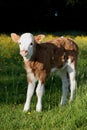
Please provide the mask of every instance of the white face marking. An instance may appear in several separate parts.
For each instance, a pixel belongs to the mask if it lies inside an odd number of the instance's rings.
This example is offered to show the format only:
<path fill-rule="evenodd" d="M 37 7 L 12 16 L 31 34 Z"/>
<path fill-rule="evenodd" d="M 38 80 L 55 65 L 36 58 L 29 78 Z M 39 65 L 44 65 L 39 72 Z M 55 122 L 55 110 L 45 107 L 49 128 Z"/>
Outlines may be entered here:
<path fill-rule="evenodd" d="M 21 36 L 18 42 L 19 44 L 20 50 L 20 54 L 23 56 L 24 60 L 29 59 L 30 59 L 33 54 L 34 48 L 34 36 L 30 33 L 25 33 L 22 35 Z"/>

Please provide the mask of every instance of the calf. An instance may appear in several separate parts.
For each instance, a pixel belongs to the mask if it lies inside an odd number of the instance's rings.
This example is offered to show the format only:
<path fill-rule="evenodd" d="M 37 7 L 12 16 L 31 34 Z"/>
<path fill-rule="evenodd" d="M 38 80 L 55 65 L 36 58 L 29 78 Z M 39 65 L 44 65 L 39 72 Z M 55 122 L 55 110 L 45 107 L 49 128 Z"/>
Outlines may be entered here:
<path fill-rule="evenodd" d="M 23 57 L 24 61 L 25 68 L 27 75 L 28 86 L 27 93 L 26 101 L 24 106 L 24 110 L 26 113 L 29 109 L 30 111 L 30 103 L 34 92 L 36 80 L 38 82 L 36 90 L 37 99 L 36 111 L 39 111 L 39 113 L 42 109 L 42 97 L 44 92 L 44 88 L 46 81 L 47 77 L 49 76 L 50 72 L 56 72 L 57 75 L 58 73 L 62 81 L 62 90 L 61 105 L 65 104 L 67 99 L 68 90 L 69 82 L 70 84 L 70 88 L 71 92 L 70 97 L 70 101 L 72 101 L 74 97 L 74 93 L 76 88 L 76 69 L 78 54 L 78 47 L 75 42 L 71 39 L 63 37 L 58 38 L 54 38 L 53 40 L 44 43 L 38 44 L 44 37 L 44 35 L 39 35 L 35 37 L 30 33 L 25 33 L 20 36 L 18 34 L 12 33 L 11 32 L 11 37 L 13 41 L 19 44 L 20 50 L 20 55 Z M 68 73 L 68 77 L 67 76 Z M 69 79 L 67 78 L 69 77 Z"/>

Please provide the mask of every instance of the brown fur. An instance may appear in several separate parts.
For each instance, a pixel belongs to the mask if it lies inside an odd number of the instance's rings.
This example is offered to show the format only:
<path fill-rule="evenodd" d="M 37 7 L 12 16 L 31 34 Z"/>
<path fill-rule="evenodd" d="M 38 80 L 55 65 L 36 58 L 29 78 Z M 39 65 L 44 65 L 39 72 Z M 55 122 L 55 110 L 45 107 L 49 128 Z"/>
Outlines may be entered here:
<path fill-rule="evenodd" d="M 55 67 L 59 69 L 63 67 L 69 58 L 71 59 L 71 60 L 75 65 L 76 66 L 77 59 L 78 53 L 78 47 L 74 41 L 70 39 L 66 38 L 56 38 L 46 43 L 38 44 L 36 42 L 36 47 L 35 52 L 31 59 L 28 61 L 24 61 L 25 65 L 25 70 L 26 68 L 27 73 L 29 73 L 28 70 L 32 71 L 37 79 L 42 81 L 43 82 L 47 81 L 46 80 L 46 79 L 51 71 L 51 69 Z M 29 83 L 31 80 L 29 76 L 27 76 L 28 80 Z"/>

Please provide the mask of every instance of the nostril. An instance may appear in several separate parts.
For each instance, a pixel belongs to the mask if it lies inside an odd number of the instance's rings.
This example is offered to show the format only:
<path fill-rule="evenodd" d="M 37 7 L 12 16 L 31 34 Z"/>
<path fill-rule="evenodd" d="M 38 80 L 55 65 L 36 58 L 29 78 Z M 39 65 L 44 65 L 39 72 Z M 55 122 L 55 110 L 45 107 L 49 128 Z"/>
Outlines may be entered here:
<path fill-rule="evenodd" d="M 28 53 L 27 49 L 26 51 L 25 49 L 25 53 Z"/>
<path fill-rule="evenodd" d="M 24 56 L 28 54 L 28 51 L 26 50 L 22 50 L 21 49 L 20 54 L 24 55 Z"/>

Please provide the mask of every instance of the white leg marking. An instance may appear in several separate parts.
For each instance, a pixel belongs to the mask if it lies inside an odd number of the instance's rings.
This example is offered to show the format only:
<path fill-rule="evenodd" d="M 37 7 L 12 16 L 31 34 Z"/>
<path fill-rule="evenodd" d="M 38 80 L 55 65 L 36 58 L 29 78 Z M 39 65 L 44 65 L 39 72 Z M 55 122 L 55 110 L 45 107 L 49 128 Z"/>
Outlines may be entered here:
<path fill-rule="evenodd" d="M 68 81 L 66 70 L 64 68 L 64 71 L 63 69 L 60 75 L 60 76 L 62 80 L 62 92 L 61 105 L 64 105 L 65 104 L 67 100 L 68 89 L 69 83 L 69 79 Z"/>
<path fill-rule="evenodd" d="M 73 63 L 70 63 L 68 66 L 68 70 L 70 81 L 70 91 L 71 89 L 70 101 L 72 101 L 74 97 L 75 91 L 77 85 L 75 77 L 76 75 L 75 67 Z"/>
<path fill-rule="evenodd" d="M 42 109 L 42 98 L 44 91 L 44 84 L 40 83 L 42 82 L 40 80 L 36 89 L 37 98 L 38 98 L 37 104 L 36 107 L 36 111 L 40 112 Z"/>
<path fill-rule="evenodd" d="M 75 71 L 74 71 L 69 74 L 70 78 L 70 91 L 71 89 L 70 101 L 72 101 L 74 97 L 75 91 L 77 84 L 75 78 Z"/>
<path fill-rule="evenodd" d="M 35 83 L 29 83 L 27 91 L 27 95 L 26 100 L 24 107 L 24 112 L 26 112 L 30 109 L 30 105 L 31 99 L 33 95 L 35 86 Z"/>

